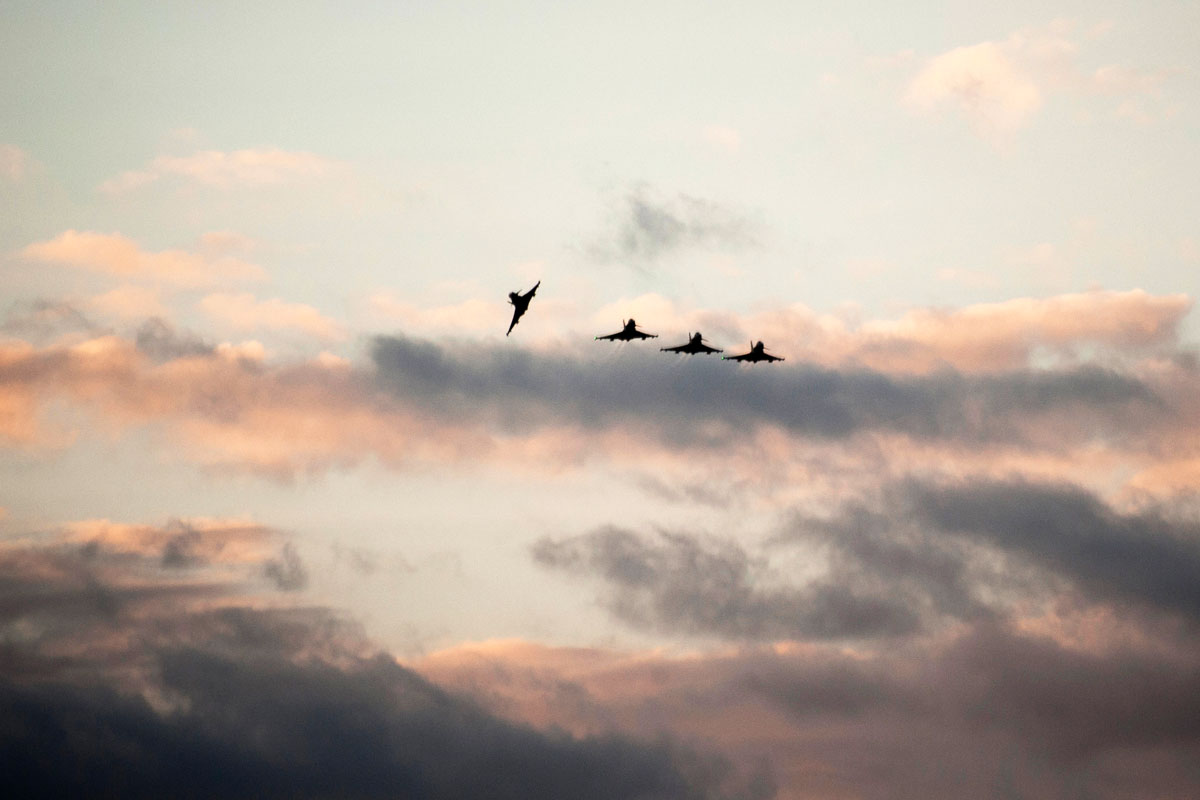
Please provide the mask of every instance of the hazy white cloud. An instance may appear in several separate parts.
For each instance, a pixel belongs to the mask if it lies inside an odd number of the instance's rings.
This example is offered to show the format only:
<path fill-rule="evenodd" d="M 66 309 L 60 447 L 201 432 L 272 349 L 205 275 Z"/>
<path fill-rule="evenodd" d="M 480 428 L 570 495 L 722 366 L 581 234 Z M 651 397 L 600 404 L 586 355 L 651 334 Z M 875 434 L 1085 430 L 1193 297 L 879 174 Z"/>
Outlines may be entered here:
<path fill-rule="evenodd" d="M 320 338 L 331 339 L 343 338 L 345 334 L 340 325 L 310 305 L 286 302 L 278 298 L 260 301 L 248 293 L 216 293 L 204 297 L 200 302 L 200 307 L 211 316 L 241 330 L 265 329 L 270 330 L 298 330 Z"/>
<path fill-rule="evenodd" d="M 1043 103 L 1043 94 L 1038 85 L 1014 60 L 1004 45 L 992 42 L 956 48 L 930 59 L 909 85 L 905 97 L 907 103 L 918 110 L 929 111 L 946 104 L 956 107 L 965 116 L 975 132 L 987 138 L 1003 138 L 1015 133 Z"/>
<path fill-rule="evenodd" d="M 336 170 L 341 163 L 309 152 L 266 148 L 230 151 L 204 150 L 188 156 L 163 155 L 155 158 L 145 168 L 125 172 L 101 184 L 100 191 L 108 193 L 119 193 L 133 190 L 166 178 L 175 178 L 221 189 L 240 187 L 253 188 L 282 183 L 291 180 L 325 176 Z"/>
<path fill-rule="evenodd" d="M 125 278 L 154 281 L 188 287 L 198 287 L 234 280 L 257 280 L 264 276 L 263 270 L 255 264 L 230 256 L 212 257 L 176 249 L 153 252 L 143 250 L 134 240 L 117 233 L 105 234 L 92 231 L 68 230 L 53 239 L 28 245 L 19 254 L 25 258 L 37 262 L 66 265 Z"/>
<path fill-rule="evenodd" d="M 1172 107 L 1162 105 L 1162 88 L 1172 71 L 1163 69 L 1147 71 L 1120 64 L 1107 65 L 1093 70 L 1079 65 L 1080 41 L 1088 42 L 1107 34 L 1112 26 L 1077 33 L 1075 22 L 1059 19 L 1042 26 L 1021 28 L 1002 40 L 957 47 L 927 59 L 907 87 L 903 100 L 914 111 L 929 113 L 948 106 L 960 112 L 976 134 L 1002 146 L 1037 113 L 1053 92 L 1068 92 L 1085 95 L 1106 95 L 1124 98 L 1115 112 L 1126 116 L 1149 115 L 1143 100 L 1152 97 L 1157 114 L 1169 114 Z"/>
<path fill-rule="evenodd" d="M 6 179 L 13 182 L 21 181 L 31 168 L 32 161 L 28 153 L 15 145 L 0 143 L 0 179 Z"/>

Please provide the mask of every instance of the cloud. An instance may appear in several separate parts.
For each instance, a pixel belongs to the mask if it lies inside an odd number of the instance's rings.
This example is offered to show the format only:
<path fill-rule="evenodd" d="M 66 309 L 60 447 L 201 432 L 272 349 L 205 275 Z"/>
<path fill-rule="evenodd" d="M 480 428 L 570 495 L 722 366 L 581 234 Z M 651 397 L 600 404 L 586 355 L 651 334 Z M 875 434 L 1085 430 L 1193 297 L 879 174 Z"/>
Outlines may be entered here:
<path fill-rule="evenodd" d="M 340 325 L 307 304 L 289 303 L 277 298 L 259 301 L 250 293 L 216 293 L 205 296 L 200 302 L 200 308 L 213 317 L 221 320 L 239 330 L 267 329 L 272 330 L 296 330 L 324 339 L 342 339 L 345 335 Z"/>
<path fill-rule="evenodd" d="M 944 533 L 976 539 L 1005 552 L 1015 553 L 1075 582 L 1086 593 L 1099 601 L 1116 603 L 1136 601 L 1167 612 L 1177 613 L 1200 624 L 1200 589 L 1194 577 L 1200 573 L 1200 523 L 1173 520 L 1155 511 L 1124 514 L 1111 509 L 1090 493 L 1073 486 L 1037 485 L 1019 481 L 999 482 L 982 481 L 948 485 L 908 485 L 905 494 L 918 520 Z"/>
<path fill-rule="evenodd" d="M 661 355 L 628 348 L 617 358 L 598 359 L 594 348 L 530 350 L 479 342 L 438 343 L 402 337 L 376 337 L 366 365 L 321 356 L 309 361 L 271 361 L 259 343 L 215 345 L 177 332 L 161 321 L 149 321 L 132 340 L 113 335 L 40 347 L 17 341 L 0 343 L 0 401 L 7 409 L 0 428 L 12 443 L 27 446 L 68 434 L 51 426 L 57 402 L 92 412 L 91 423 L 114 430 L 135 426 L 157 430 L 185 457 L 203 464 L 258 470 L 283 477 L 376 459 L 394 466 L 423 460 L 487 462 L 498 457 L 515 464 L 569 463 L 589 457 L 710 456 L 727 462 L 741 450 L 759 452 L 745 465 L 762 464 L 763 446 L 789 464 L 801 455 L 796 447 L 847 446 L 891 436 L 893 448 L 941 448 L 939 455 L 1061 454 L 1084 448 L 1151 454 L 1151 447 L 1183 447 L 1200 416 L 1200 406 L 1190 402 L 1198 377 L 1181 362 L 1160 361 L 1147 371 L 1123 371 L 1088 365 L 970 375 L 946 369 L 926 375 L 898 375 L 858 368 L 834 369 L 798 362 L 755 370 L 716 361 L 671 362 Z"/>
<path fill-rule="evenodd" d="M 372 353 L 381 385 L 398 397 L 443 416 L 477 418 L 514 432 L 561 424 L 589 429 L 628 424 L 681 443 L 710 439 L 716 444 L 758 425 L 776 426 L 798 436 L 844 438 L 869 430 L 891 431 L 917 438 L 983 442 L 1020 439 L 1033 422 L 1051 420 L 1069 430 L 1085 418 L 1102 429 L 1156 415 L 1159 403 L 1150 387 L 1134 377 L 1092 366 L 1056 371 L 1016 371 L 977 378 L 945 370 L 928 376 L 893 376 L 868 370 L 831 370 L 808 364 L 740 371 L 715 360 L 689 364 L 686 371 L 665 370 L 659 353 L 628 352 L 619 363 L 598 364 L 566 353 L 552 357 L 500 346 L 473 345 L 445 348 L 430 342 L 394 336 L 375 338 Z"/>
<path fill-rule="evenodd" d="M 211 356 L 215 352 L 216 348 L 193 335 L 177 330 L 160 316 L 145 320 L 139 327 L 134 340 L 137 350 L 148 356 L 156 362 L 164 362 L 182 358 L 203 357 Z"/>
<path fill-rule="evenodd" d="M 1145 71 L 1123 65 L 1107 65 L 1094 70 L 1084 70 L 1077 62 L 1081 46 L 1072 21 L 1058 19 L 1044 26 L 1020 28 L 1005 39 L 957 47 L 928 59 L 906 88 L 903 102 L 915 111 L 927 113 L 947 105 L 958 109 L 976 134 L 1001 146 L 1026 125 L 1054 93 L 1071 93 L 1077 96 L 1105 95 L 1122 99 L 1116 113 L 1132 108 L 1145 115 L 1140 102 L 1151 98 L 1164 114 L 1172 113 L 1163 99 L 1163 84 L 1171 73 L 1165 70 Z M 1096 37 L 1085 31 L 1085 41 Z"/>
<path fill-rule="evenodd" d="M 32 244 L 23 249 L 19 255 L 31 261 L 76 267 L 123 278 L 147 280 L 186 287 L 200 287 L 232 280 L 258 280 L 264 276 L 262 269 L 256 265 L 231 257 L 210 258 L 181 250 L 144 251 L 133 240 L 119 234 L 105 234 L 89 231 L 68 230 L 53 239 Z"/>
<path fill-rule="evenodd" d="M 963 113 L 975 132 L 986 137 L 1008 137 L 1021 127 L 1043 104 L 1043 95 L 1037 84 L 1016 65 L 1002 44 L 984 42 L 976 45 L 955 48 L 929 60 L 909 85 L 905 97 L 906 103 L 919 110 L 931 110 L 946 102 L 954 105 Z"/>
<path fill-rule="evenodd" d="M 26 151 L 14 145 L 0 143 L 0 178 L 15 183 L 22 180 L 32 167 L 32 159 Z"/>
<path fill-rule="evenodd" d="M 803 360 L 832 367 L 863 366 L 890 373 L 929 372 L 950 367 L 967 372 L 1012 370 L 1024 367 L 1102 362 L 1115 364 L 1178 348 L 1180 327 L 1193 305 L 1188 295 L 1153 295 L 1137 289 L 1126 291 L 1097 290 L 1038 298 L 1027 297 L 955 308 L 914 308 L 895 319 L 854 320 L 843 315 L 821 314 L 798 304 L 742 316 L 704 309 L 682 309 L 667 298 L 653 293 L 622 300 L 596 312 L 596 324 L 632 313 L 638 320 L 655 320 L 655 332 L 701 330 L 719 346 L 761 339 L 793 360 Z"/>
<path fill-rule="evenodd" d="M 291 543 L 287 543 L 282 550 L 278 558 L 267 561 L 264 565 L 264 575 L 272 581 L 281 591 L 296 591 L 305 588 L 308 583 L 308 571 L 299 556 L 295 548 Z"/>
<path fill-rule="evenodd" d="M 1144 351 L 1151 347 L 1175 345 L 1180 325 L 1193 304 L 1187 295 L 1154 296 L 1138 289 L 1124 292 L 1098 291 L 1041 298 L 1022 298 L 949 310 L 919 309 L 908 312 L 900 320 L 869 322 L 850 334 L 845 351 L 848 358 L 883 369 L 900 370 L 928 370 L 944 363 L 971 370 L 1008 369 L 1030 364 L 1036 356 L 1045 354 L 1068 360 L 1101 346 L 1111 353 Z"/>
<path fill-rule="evenodd" d="M 650 742 L 624 733 L 579 737 L 504 721 L 462 695 L 443 690 L 367 644 L 353 626 L 320 609 L 260 608 L 226 582 L 199 587 L 180 580 L 172 566 L 137 554 L 118 560 L 56 546 L 0 547 L 0 629 L 24 633 L 6 637 L 0 664 L 0 704 L 7 724 L 0 726 L 0 748 L 6 757 L 6 785 L 21 795 L 221 796 L 358 797 L 493 798 L 562 797 L 767 798 L 769 791 L 743 792 L 738 777 L 719 757 L 694 751 L 673 737 Z"/>
<path fill-rule="evenodd" d="M 230 151 L 204 150 L 188 156 L 163 155 L 155 158 L 144 168 L 123 173 L 101 184 L 100 191 L 112 194 L 128 192 L 167 178 L 174 178 L 217 189 L 256 188 L 295 180 L 316 178 L 329 174 L 340 167 L 340 163 L 309 152 L 265 148 Z"/>
<path fill-rule="evenodd" d="M 664 533 L 648 538 L 623 529 L 607 527 L 582 535 L 559 540 L 543 538 L 532 547 L 533 557 L 540 565 L 584 576 L 596 575 L 608 584 L 604 603 L 617 617 L 637 627 L 693 635 L 712 635 L 743 640 L 851 638 L 912 633 L 920 620 L 901 602 L 833 580 L 814 582 L 806 587 L 781 586 L 764 559 L 752 557 L 735 542 L 679 533 Z"/>
<path fill-rule="evenodd" d="M 621 621 L 645 630 L 747 641 L 885 638 L 938 630 L 947 625 L 1013 618 L 1066 600 L 1143 617 L 1174 618 L 1200 624 L 1200 592 L 1193 577 L 1200 572 L 1200 524 L 1154 511 L 1119 513 L 1079 487 L 985 478 L 944 484 L 910 479 L 882 489 L 876 503 L 848 502 L 826 519 L 797 514 L 766 547 L 754 552 L 730 539 L 677 531 L 645 535 L 612 526 L 565 538 L 544 537 L 533 544 L 532 557 L 539 565 L 601 584 L 601 603 Z M 802 568 L 779 566 L 799 558 Z"/>
<path fill-rule="evenodd" d="M 87 300 L 89 308 L 104 316 L 125 319 L 144 319 L 148 317 L 165 317 L 168 311 L 162 302 L 158 291 L 147 287 L 130 285 L 118 287 Z"/>
<path fill-rule="evenodd" d="M 65 334 L 85 334 L 94 336 L 103 334 L 106 330 L 75 303 L 64 300 L 37 299 L 32 301 L 13 303 L 0 326 L 0 333 L 18 336 L 30 341 L 40 342 L 54 339 Z"/>
<path fill-rule="evenodd" d="M 106 519 L 78 521 L 64 525 L 60 539 L 65 542 L 77 544 L 92 556 L 103 554 L 134 555 L 159 561 L 163 567 L 180 568 L 219 564 L 248 564 L 268 566 L 276 562 L 269 558 L 280 532 L 244 519 L 220 519 L 196 518 L 173 520 L 164 526 L 113 523 Z"/>
<path fill-rule="evenodd" d="M 630 653 L 596 648 L 553 648 L 525 642 L 466 644 L 422 658 L 415 666 L 438 682 L 472 692 L 500 714 L 583 733 L 600 730 L 673 731 L 707 743 L 744 767 L 768 758 L 784 799 L 839 796 L 909 799 L 1006 796 L 1058 796 L 1078 793 L 1096 797 L 1191 796 L 1200 785 L 1193 768 L 1199 734 L 1200 660 L 1194 647 L 1157 643 L 1137 649 L 1107 645 L 1091 652 L 989 622 L 981 622 L 936 640 L 922 639 L 871 650 L 812 645 L 762 647 L 703 654 Z"/>
<path fill-rule="evenodd" d="M 645 264 L 654 262 L 675 252 L 692 248 L 734 250 L 743 250 L 756 244 L 758 239 L 757 226 L 747 217 L 711 201 L 680 194 L 671 199 L 660 198 L 645 187 L 639 187 L 626 194 L 619 203 L 610 229 L 601 240 L 591 246 L 592 254 L 603 260 L 622 260 Z"/>

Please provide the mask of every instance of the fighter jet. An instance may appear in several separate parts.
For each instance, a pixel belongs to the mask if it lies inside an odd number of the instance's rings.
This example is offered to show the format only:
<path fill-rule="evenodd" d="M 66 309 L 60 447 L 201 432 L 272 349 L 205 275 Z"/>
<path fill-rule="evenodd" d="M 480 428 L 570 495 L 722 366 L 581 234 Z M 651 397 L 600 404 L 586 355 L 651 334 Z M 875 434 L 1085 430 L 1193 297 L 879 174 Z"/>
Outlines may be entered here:
<path fill-rule="evenodd" d="M 506 336 L 510 334 L 512 330 L 527 310 L 530 302 L 540 284 L 540 279 L 532 289 L 524 295 L 514 292 L 509 292 L 509 301 L 514 307 L 513 317 L 508 330 Z"/>
<path fill-rule="evenodd" d="M 762 361 L 772 362 L 785 360 L 784 358 L 771 355 L 765 352 L 763 341 L 759 341 L 752 346 L 750 352 L 740 355 L 729 357 L 722 357 L 723 360 L 745 361 L 746 362 L 755 363 Z"/>
<path fill-rule="evenodd" d="M 657 338 L 658 335 L 648 334 L 637 329 L 635 320 L 631 318 L 624 325 L 623 330 L 609 335 L 593 337 L 597 340 L 612 340 L 629 341 L 635 339 L 640 339 Z"/>
<path fill-rule="evenodd" d="M 697 332 L 693 335 L 689 333 L 690 341 L 685 344 L 674 347 L 664 348 L 659 349 L 664 352 L 671 352 L 687 354 L 691 355 L 696 354 L 706 354 L 724 352 L 721 349 L 713 348 L 703 344 L 703 338 L 700 332 Z"/>

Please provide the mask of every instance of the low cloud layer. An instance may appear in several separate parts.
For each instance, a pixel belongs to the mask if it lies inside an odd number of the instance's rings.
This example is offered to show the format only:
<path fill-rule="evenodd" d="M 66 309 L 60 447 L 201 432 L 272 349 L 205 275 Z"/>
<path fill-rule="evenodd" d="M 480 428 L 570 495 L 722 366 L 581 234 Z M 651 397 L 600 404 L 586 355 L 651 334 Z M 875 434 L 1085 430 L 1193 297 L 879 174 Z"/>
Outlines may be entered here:
<path fill-rule="evenodd" d="M 193 563 L 201 571 L 185 581 L 174 564 L 152 552 L 78 546 L 72 536 L 39 537 L 0 547 L 0 749 L 7 788 L 23 796 L 85 796 L 521 798 L 542 797 L 766 798 L 770 784 L 743 780 L 727 766 L 672 739 L 651 742 L 619 733 L 580 738 L 503 721 L 462 695 L 446 692 L 367 645 L 352 627 L 320 609 L 264 608 L 225 576 Z M 126 531 L 122 542 L 139 539 Z"/>
<path fill-rule="evenodd" d="M 464 646 L 423 658 L 420 669 L 447 685 L 477 688 L 490 706 L 515 719 L 534 719 L 582 733 L 595 730 L 683 731 L 747 764 L 768 758 L 786 800 L 818 797 L 917 798 L 1086 796 L 1109 799 L 1192 795 L 1200 786 L 1193 764 L 1200 753 L 1200 654 L 1192 644 L 1169 643 L 1137 648 L 1110 643 L 1087 649 L 1005 625 L 981 621 L 946 637 L 864 651 L 822 646 L 746 648 L 728 654 L 703 657 L 544 647 L 517 641 Z"/>
<path fill-rule="evenodd" d="M 720 361 L 695 361 L 685 370 L 668 370 L 658 353 L 629 352 L 617 363 L 600 364 L 568 353 L 553 355 L 483 345 L 443 346 L 430 342 L 394 336 L 375 338 L 372 351 L 380 382 L 399 397 L 451 416 L 482 418 L 513 429 L 554 425 L 597 427 L 625 423 L 645 426 L 684 441 L 699 439 L 711 423 L 744 433 L 747 426 L 774 425 L 801 436 L 844 438 L 865 431 L 889 431 L 920 438 L 983 442 L 1024 438 L 1027 422 L 1053 418 L 1063 428 L 1085 435 L 1079 422 L 1086 419 L 1091 429 L 1117 432 L 1162 414 L 1161 404 L 1151 388 L 1134 376 L 1092 366 L 1053 371 L 1021 370 L 990 376 L 969 376 L 949 370 L 926 376 L 894 376 L 866 369 L 837 370 L 804 363 L 739 371 Z"/>
<path fill-rule="evenodd" d="M 51 409 L 61 400 L 90 411 L 107 425 L 159 427 L 191 460 L 288 476 L 376 459 L 392 465 L 425 458 L 485 460 L 503 450 L 507 459 L 520 459 L 523 446 L 533 453 L 618 453 L 625 449 L 604 441 L 614 436 L 656 453 L 729 454 L 765 430 L 817 446 L 882 437 L 947 451 L 1054 453 L 1086 448 L 1189 457 L 1200 410 L 1192 400 L 1200 377 L 1185 357 L 1114 368 L 1085 364 L 974 373 L 948 369 L 918 374 L 790 361 L 780 365 L 744 367 L 709 359 L 682 361 L 632 346 L 607 359 L 583 348 L 538 350 L 481 342 L 441 342 L 398 336 L 374 337 L 366 365 L 328 357 L 305 362 L 271 362 L 257 343 L 215 345 L 151 319 L 130 339 L 108 335 L 36 346 L 18 339 L 0 342 L 0 437 L 18 446 L 53 444 L 71 435 L 57 427 Z"/>

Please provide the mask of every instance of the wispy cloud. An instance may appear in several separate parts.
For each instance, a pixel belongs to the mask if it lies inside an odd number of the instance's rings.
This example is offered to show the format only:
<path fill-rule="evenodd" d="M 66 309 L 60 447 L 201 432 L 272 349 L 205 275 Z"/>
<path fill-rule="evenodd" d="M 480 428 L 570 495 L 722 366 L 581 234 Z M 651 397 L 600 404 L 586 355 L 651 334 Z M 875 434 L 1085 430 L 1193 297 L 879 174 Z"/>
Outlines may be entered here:
<path fill-rule="evenodd" d="M 200 302 L 200 308 L 211 316 L 239 330 L 245 331 L 258 329 L 277 330 L 297 330 L 322 339 L 340 339 L 345 335 L 340 325 L 313 307 L 305 304 L 289 303 L 277 298 L 259 301 L 250 293 L 216 293 L 204 297 Z"/>
<path fill-rule="evenodd" d="M 649 264 L 674 253 L 693 248 L 724 250 L 742 250 L 756 245 L 760 234 L 758 225 L 747 215 L 710 200 L 679 194 L 673 198 L 663 197 L 646 186 L 637 186 L 618 201 L 607 230 L 589 248 L 593 255 L 602 260 Z"/>
<path fill-rule="evenodd" d="M 819 580 L 805 586 L 783 585 L 762 557 L 753 557 L 733 541 L 667 532 L 648 538 L 627 530 L 609 527 L 566 539 L 541 538 L 532 548 L 533 557 L 540 565 L 584 576 L 594 575 L 605 582 L 604 604 L 618 617 L 635 626 L 654 630 L 704 636 L 714 635 L 739 640 L 818 639 L 908 634 L 920 627 L 920 620 L 901 596 L 887 596 L 837 580 Z"/>
<path fill-rule="evenodd" d="M 218 189 L 253 188 L 279 184 L 289 181 L 325 176 L 340 168 L 340 163 L 309 152 L 268 148 L 230 151 L 204 150 L 188 156 L 159 155 L 142 169 L 125 172 L 101 184 L 100 191 L 115 194 L 131 191 L 167 178 L 172 178 Z"/>
<path fill-rule="evenodd" d="M 1054 93 L 1072 93 L 1079 96 L 1104 95 L 1122 98 L 1116 113 L 1132 107 L 1149 116 L 1142 103 L 1152 100 L 1155 107 L 1168 114 L 1171 107 L 1164 102 L 1162 88 L 1172 71 L 1163 69 L 1144 70 L 1116 63 L 1089 70 L 1080 65 L 1080 52 L 1094 36 L 1076 33 L 1076 24 L 1068 20 L 1056 20 L 1044 26 L 1021 28 L 1004 39 L 957 47 L 928 59 L 907 86 L 903 100 L 912 110 L 928 113 L 948 105 L 961 113 L 976 134 L 999 145 L 1005 145 L 1019 129 L 1024 128 Z"/>
<path fill-rule="evenodd" d="M 11 144 L 0 143 L 0 179 L 4 179 L 15 183 L 21 181 L 28 173 L 32 167 L 33 161 L 29 154 L 21 148 Z"/>
<path fill-rule="evenodd" d="M 145 251 L 134 240 L 116 233 L 107 234 L 90 231 L 67 230 L 53 239 L 28 245 L 19 253 L 23 258 L 42 263 L 57 264 L 90 270 L 122 278 L 143 280 L 187 287 L 200 287 L 229 281 L 260 280 L 265 273 L 257 265 L 229 256 L 213 257 L 181 250 Z"/>

